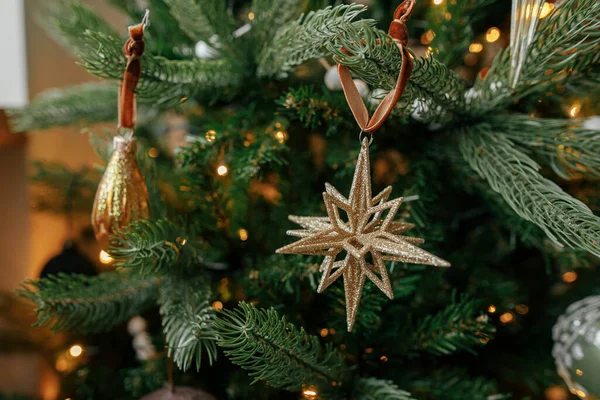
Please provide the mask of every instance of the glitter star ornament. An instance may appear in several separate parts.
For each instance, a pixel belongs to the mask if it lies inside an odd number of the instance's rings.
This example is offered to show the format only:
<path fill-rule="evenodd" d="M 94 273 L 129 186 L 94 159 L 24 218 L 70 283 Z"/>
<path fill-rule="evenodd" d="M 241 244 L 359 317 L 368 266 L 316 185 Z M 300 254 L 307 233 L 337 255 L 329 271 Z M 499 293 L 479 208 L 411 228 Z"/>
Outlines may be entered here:
<path fill-rule="evenodd" d="M 327 184 L 323 195 L 328 217 L 307 217 L 289 216 L 290 220 L 300 225 L 304 229 L 287 231 L 288 235 L 301 238 L 298 241 L 278 249 L 277 253 L 290 254 L 321 255 L 325 256 L 320 268 L 322 275 L 318 289 L 319 294 L 340 277 L 343 277 L 347 315 L 348 331 L 352 331 L 363 288 L 367 277 L 383 292 L 393 300 L 393 291 L 384 261 L 390 261 L 446 267 L 451 266 L 448 262 L 421 249 L 416 245 L 424 243 L 422 239 L 401 235 L 414 225 L 394 220 L 403 198 L 389 200 L 392 188 L 388 187 L 374 197 L 372 197 L 369 154 L 369 141 L 365 138 L 362 143 L 349 196 L 345 197 L 331 185 Z"/>

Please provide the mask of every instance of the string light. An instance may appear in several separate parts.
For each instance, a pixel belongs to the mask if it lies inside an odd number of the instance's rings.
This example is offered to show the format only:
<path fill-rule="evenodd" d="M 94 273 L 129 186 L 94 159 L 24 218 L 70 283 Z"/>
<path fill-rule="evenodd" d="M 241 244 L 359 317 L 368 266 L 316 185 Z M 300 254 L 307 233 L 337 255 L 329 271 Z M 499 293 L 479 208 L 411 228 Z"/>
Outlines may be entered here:
<path fill-rule="evenodd" d="M 435 36 L 435 33 L 430 29 L 422 34 L 420 38 L 420 40 L 421 44 L 426 45 L 430 44 L 433 40 Z"/>
<path fill-rule="evenodd" d="M 219 165 L 217 169 L 217 174 L 221 176 L 223 176 L 227 175 L 228 171 L 228 170 L 227 166 L 223 165 Z"/>
<path fill-rule="evenodd" d="M 330 331 L 326 328 L 324 328 L 320 330 L 320 335 L 321 337 L 325 337 L 328 336 L 329 332 Z"/>
<path fill-rule="evenodd" d="M 539 17 L 539 19 L 542 19 L 548 16 L 553 10 L 556 4 L 545 2 L 542 7 Z"/>
<path fill-rule="evenodd" d="M 514 320 L 514 316 L 511 312 L 507 312 L 503 314 L 502 314 L 499 319 L 503 324 L 507 324 L 513 321 Z"/>
<path fill-rule="evenodd" d="M 576 272 L 572 271 L 567 271 L 569 272 L 565 272 L 562 276 L 562 280 L 566 283 L 572 283 L 576 281 L 578 277 L 578 275 Z"/>
<path fill-rule="evenodd" d="M 79 345 L 73 345 L 69 350 L 69 354 L 73 357 L 80 357 L 83 352 L 83 348 Z"/>
<path fill-rule="evenodd" d="M 373 348 L 366 348 L 365 351 L 366 354 L 370 354 L 373 353 Z"/>
<path fill-rule="evenodd" d="M 275 137 L 278 141 L 278 142 L 283 144 L 287 138 L 287 134 L 283 131 L 280 130 L 275 133 Z"/>
<path fill-rule="evenodd" d="M 212 142 L 215 140 L 216 136 L 216 131 L 211 129 L 211 130 L 206 131 L 205 136 L 205 137 L 208 142 Z"/>
<path fill-rule="evenodd" d="M 317 394 L 317 392 L 313 389 L 304 389 L 303 392 L 303 396 L 306 398 L 311 399 L 316 398 Z"/>
<path fill-rule="evenodd" d="M 246 229 L 240 228 L 238 231 L 238 235 L 241 241 L 246 241 L 248 238 L 248 233 Z"/>
<path fill-rule="evenodd" d="M 113 259 L 112 258 L 105 250 L 101 250 L 99 254 L 99 261 L 103 264 L 108 264 L 112 263 Z"/>
<path fill-rule="evenodd" d="M 223 305 L 222 302 L 218 301 L 214 301 L 212 304 L 212 307 L 213 309 L 218 311 L 223 309 Z"/>
<path fill-rule="evenodd" d="M 444 0 L 433 0 L 433 4 L 436 5 L 440 5 L 442 4 Z"/>
<path fill-rule="evenodd" d="M 381 356 L 380 359 L 380 361 L 384 362 L 384 363 L 388 361 L 388 358 L 385 356 Z"/>
<path fill-rule="evenodd" d="M 469 47 L 469 51 L 472 53 L 479 53 L 483 50 L 483 46 L 481 43 L 473 42 Z"/>
<path fill-rule="evenodd" d="M 568 113 L 570 117 L 575 118 L 573 117 L 577 117 L 581 110 L 581 106 L 582 107 L 580 103 L 574 103 L 569 109 Z"/>
<path fill-rule="evenodd" d="M 493 314 L 493 312 L 494 314 L 497 310 L 496 306 L 492 304 L 488 308 L 488 312 Z"/>
<path fill-rule="evenodd" d="M 158 157 L 159 152 L 157 148 L 153 147 L 149 149 L 148 154 L 151 158 L 155 158 Z"/>
<path fill-rule="evenodd" d="M 556 385 L 550 387 L 546 389 L 545 393 L 547 400 L 567 400 L 568 398 L 568 393 L 566 389 L 560 386 Z"/>
<path fill-rule="evenodd" d="M 496 41 L 500 38 L 501 34 L 501 30 L 496 27 L 489 28 L 486 34 L 486 41 L 490 43 L 492 43 Z"/>
<path fill-rule="evenodd" d="M 529 308 L 527 305 L 523 304 L 518 304 L 515 309 L 518 314 L 525 315 L 529 312 Z"/>
<path fill-rule="evenodd" d="M 583 376 L 583 371 L 579 369 L 578 370 L 577 368 L 576 373 L 578 376 Z"/>
<path fill-rule="evenodd" d="M 248 15 L 248 19 L 250 20 L 254 20 L 255 18 L 255 14 L 253 12 L 249 12 Z"/>

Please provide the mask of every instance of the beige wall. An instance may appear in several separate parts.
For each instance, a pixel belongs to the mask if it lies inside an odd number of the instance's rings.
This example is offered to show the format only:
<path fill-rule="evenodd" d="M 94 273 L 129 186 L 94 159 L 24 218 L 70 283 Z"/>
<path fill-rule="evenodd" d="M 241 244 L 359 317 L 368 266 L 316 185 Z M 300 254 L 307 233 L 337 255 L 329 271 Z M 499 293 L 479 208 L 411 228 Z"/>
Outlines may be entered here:
<path fill-rule="evenodd" d="M 36 15 L 40 16 L 40 5 L 48 3 L 48 0 L 28 0 L 26 9 L 27 19 L 27 37 L 30 93 L 32 97 L 45 89 L 73 84 L 96 79 L 85 70 L 75 64 L 76 58 L 46 35 L 35 21 Z M 98 159 L 89 145 L 87 135 L 80 134 L 80 127 L 50 129 L 42 132 L 28 133 L 27 160 L 45 160 L 58 161 L 71 168 L 78 168 L 83 165 L 97 163 Z M 29 258 L 26 271 L 22 271 L 28 276 L 36 276 L 49 258 L 59 253 L 67 236 L 66 227 L 64 218 L 52 215 L 37 213 L 30 213 L 29 224 Z M 92 6 L 118 29 L 126 32 L 126 20 L 115 9 L 107 6 L 105 0 L 86 0 Z"/>
<path fill-rule="evenodd" d="M 32 212 L 28 208 L 27 195 L 26 164 L 34 160 L 57 161 L 71 168 L 77 168 L 83 165 L 90 165 L 99 161 L 89 145 L 87 136 L 81 134 L 78 127 L 53 129 L 44 131 L 27 133 L 27 138 L 13 139 L 3 131 L 1 124 L 3 119 L 0 113 L 0 254 L 2 261 L 0 268 L 0 292 L 12 291 L 23 279 L 37 276 L 48 259 L 60 252 L 67 235 L 65 217 Z M 39 92 L 49 88 L 63 86 L 96 79 L 75 64 L 76 59 L 46 35 L 36 23 L 42 9 L 51 0 L 26 0 L 26 26 L 30 98 L 34 98 Z M 59 384 L 56 375 L 39 354 L 0 354 L 0 365 L 11 365 L 8 372 L 0 375 L 0 391 L 16 391 L 21 393 L 40 396 L 45 400 L 55 400 Z M 125 31 L 125 20 L 101 0 L 86 0 L 118 28 Z M 84 215 L 78 224 L 83 227 L 90 218 Z"/>

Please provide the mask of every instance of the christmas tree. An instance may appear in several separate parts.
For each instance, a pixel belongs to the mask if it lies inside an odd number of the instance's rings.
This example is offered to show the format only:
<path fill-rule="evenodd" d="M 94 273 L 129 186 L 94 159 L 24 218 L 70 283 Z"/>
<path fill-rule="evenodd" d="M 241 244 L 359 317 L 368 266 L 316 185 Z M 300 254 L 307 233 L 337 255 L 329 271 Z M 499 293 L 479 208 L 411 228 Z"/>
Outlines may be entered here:
<path fill-rule="evenodd" d="M 108 163 L 102 183 L 94 171 L 74 171 L 38 162 L 33 180 L 52 189 L 38 204 L 63 210 L 66 202 L 94 215 L 97 233 L 107 241 L 106 256 L 115 270 L 95 276 L 57 274 L 24 283 L 20 295 L 34 302 L 40 327 L 95 335 L 116 330 L 120 336 L 134 335 L 139 360 L 125 363 L 91 362 L 66 375 L 61 395 L 77 399 L 169 398 L 173 391 L 185 398 L 197 398 L 182 387 L 196 387 L 198 398 L 237 399 L 506 399 L 568 399 L 568 389 L 581 397 L 599 395 L 568 387 L 557 373 L 552 354 L 552 327 L 569 304 L 596 292 L 600 277 L 594 270 L 600 251 L 600 219 L 594 213 L 600 206 L 600 141 L 591 119 L 600 87 L 600 4 L 598 0 L 512 1 L 464 0 L 406 1 L 397 15 L 398 1 L 376 0 L 350 4 L 320 0 L 109 0 L 136 24 L 143 20 L 143 45 L 125 35 L 77 0 L 59 0 L 50 6 L 42 19 L 50 31 L 81 59 L 81 65 L 102 81 L 52 91 L 12 114 L 13 128 L 23 131 L 75 124 L 85 127 L 99 156 Z M 374 135 L 357 127 L 356 105 L 363 96 L 370 114 L 396 92 L 399 74 L 409 80 L 388 117 Z M 137 122 L 134 131 L 108 133 L 93 124 L 122 120 L 128 81 L 136 73 Z M 133 134 L 138 139 L 137 153 L 115 169 L 110 159 Z M 101 193 L 128 199 L 116 205 L 120 220 L 108 220 Z M 349 108 L 344 91 L 354 91 L 355 107 Z M 91 193 L 100 185 L 95 205 Z M 86 348 L 70 348 L 78 356 Z"/>

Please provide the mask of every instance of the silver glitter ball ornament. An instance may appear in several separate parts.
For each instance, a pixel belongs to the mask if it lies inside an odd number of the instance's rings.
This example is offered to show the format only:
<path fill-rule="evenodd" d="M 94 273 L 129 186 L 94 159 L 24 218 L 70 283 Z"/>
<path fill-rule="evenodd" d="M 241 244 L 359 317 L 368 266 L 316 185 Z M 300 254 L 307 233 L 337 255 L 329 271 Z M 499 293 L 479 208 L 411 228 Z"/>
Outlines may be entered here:
<path fill-rule="evenodd" d="M 600 370 L 600 296 L 590 296 L 569 306 L 564 314 L 560 316 L 553 330 L 554 347 L 552 353 L 556 363 L 558 373 L 564 379 L 572 393 L 576 394 L 581 398 L 591 400 L 600 397 L 600 382 L 597 378 Z"/>

